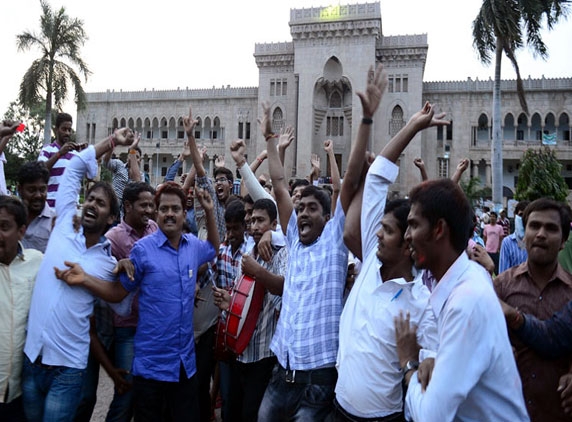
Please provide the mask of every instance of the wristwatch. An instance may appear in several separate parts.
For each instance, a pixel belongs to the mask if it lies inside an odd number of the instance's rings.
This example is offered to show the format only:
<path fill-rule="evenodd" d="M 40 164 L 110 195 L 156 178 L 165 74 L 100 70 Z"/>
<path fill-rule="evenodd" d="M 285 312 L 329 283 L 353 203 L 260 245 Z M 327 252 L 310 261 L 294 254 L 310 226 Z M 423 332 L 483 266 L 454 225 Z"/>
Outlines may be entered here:
<path fill-rule="evenodd" d="M 403 373 L 406 374 L 410 371 L 413 370 L 417 370 L 419 367 L 419 362 L 415 360 L 408 360 L 404 368 L 402 368 Z"/>

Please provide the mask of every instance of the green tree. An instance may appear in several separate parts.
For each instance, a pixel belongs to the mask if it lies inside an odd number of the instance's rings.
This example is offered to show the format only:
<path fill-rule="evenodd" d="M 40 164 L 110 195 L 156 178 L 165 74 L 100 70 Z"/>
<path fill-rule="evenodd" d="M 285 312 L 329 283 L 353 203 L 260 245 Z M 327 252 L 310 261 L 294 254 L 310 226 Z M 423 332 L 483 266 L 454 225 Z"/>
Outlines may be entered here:
<path fill-rule="evenodd" d="M 557 159 L 553 150 L 548 147 L 544 147 L 536 151 L 533 149 L 528 149 L 524 154 L 519 170 L 518 181 L 515 194 L 515 199 L 532 201 L 542 197 L 547 197 L 559 201 L 564 201 L 568 194 L 569 190 L 561 174 L 561 170 L 562 166 Z"/>
<path fill-rule="evenodd" d="M 55 12 L 46 1 L 41 0 L 42 14 L 40 18 L 40 33 L 26 31 L 21 34 L 17 35 L 17 46 L 19 51 L 26 51 L 32 48 L 38 48 L 42 55 L 34 61 L 24 75 L 19 90 L 19 101 L 25 107 L 32 109 L 45 102 L 44 144 L 49 143 L 51 138 L 52 116 L 52 107 L 60 110 L 68 94 L 68 86 L 70 81 L 73 86 L 75 94 L 75 102 L 80 110 L 85 106 L 85 95 L 80 78 L 76 72 L 75 67 L 86 80 L 91 73 L 86 64 L 80 56 L 80 49 L 87 39 L 83 26 L 82 20 L 68 16 L 63 6 Z"/>
<path fill-rule="evenodd" d="M 493 133 L 491 147 L 492 178 L 493 184 L 493 201 L 496 207 L 500 207 L 502 203 L 502 144 L 501 121 L 501 61 L 503 52 L 513 65 L 517 78 L 517 91 L 522 108 L 528 115 L 528 110 L 518 63 L 516 57 L 516 51 L 526 43 L 533 51 L 537 55 L 544 59 L 548 56 L 547 50 L 540 33 L 544 17 L 548 28 L 551 30 L 560 17 L 565 17 L 568 11 L 567 1 L 559 0 L 484 0 L 481 8 L 473 23 L 473 44 L 477 51 L 480 59 L 484 64 L 490 64 L 494 52 L 495 63 L 492 114 Z"/>

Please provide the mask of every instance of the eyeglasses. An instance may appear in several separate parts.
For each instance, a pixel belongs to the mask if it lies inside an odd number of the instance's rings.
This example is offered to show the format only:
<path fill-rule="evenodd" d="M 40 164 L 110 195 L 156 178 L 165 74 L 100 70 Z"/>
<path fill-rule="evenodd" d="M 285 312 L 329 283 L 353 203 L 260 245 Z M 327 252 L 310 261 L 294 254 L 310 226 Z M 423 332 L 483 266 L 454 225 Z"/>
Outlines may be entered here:
<path fill-rule="evenodd" d="M 229 179 L 225 178 L 218 178 L 216 179 L 215 179 L 214 183 L 217 184 L 221 184 L 227 182 L 229 182 Z"/>

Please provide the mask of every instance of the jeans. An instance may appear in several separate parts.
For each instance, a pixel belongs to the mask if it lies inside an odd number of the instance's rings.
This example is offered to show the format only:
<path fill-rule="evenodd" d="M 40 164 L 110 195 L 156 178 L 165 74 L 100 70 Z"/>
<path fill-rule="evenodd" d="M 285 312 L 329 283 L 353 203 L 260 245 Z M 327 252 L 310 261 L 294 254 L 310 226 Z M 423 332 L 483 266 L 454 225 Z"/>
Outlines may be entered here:
<path fill-rule="evenodd" d="M 86 370 L 61 366 L 50 366 L 41 364 L 41 357 L 38 358 L 37 363 L 33 363 L 25 356 L 24 361 L 22 385 L 24 409 L 29 422 L 53 422 L 58 421 L 67 422 L 73 420 L 81 397 L 81 390 Z"/>
<path fill-rule="evenodd" d="M 135 422 L 153 422 L 160 421 L 165 417 L 172 422 L 182 422 L 197 421 L 199 416 L 197 394 L 197 379 L 196 374 L 190 378 L 187 378 L 186 371 L 181 364 L 179 382 L 171 382 L 152 380 L 137 376 L 134 376 L 134 382 L 133 386 L 134 396 L 134 414 Z"/>
<path fill-rule="evenodd" d="M 287 383 L 284 378 L 280 376 L 278 369 L 278 363 L 273 370 L 271 379 L 265 393 L 259 410 L 258 417 L 258 421 L 293 421 L 300 422 L 304 421 L 313 422 L 323 421 L 329 416 L 333 409 L 333 405 L 335 386 L 335 382 L 327 385 L 295 383 Z"/>
<path fill-rule="evenodd" d="M 131 372 L 134 352 L 134 338 L 136 327 L 115 327 L 114 332 L 114 344 L 113 348 L 114 354 L 114 367 L 121 368 Z M 126 422 L 130 421 L 133 415 L 133 389 L 121 395 L 115 392 L 106 417 L 106 422 Z M 125 378 L 129 381 L 133 381 L 131 373 Z"/>
<path fill-rule="evenodd" d="M 99 379 L 99 373 L 100 365 L 92 352 L 90 350 L 88 357 L 88 362 L 82 385 L 80 401 L 74 418 L 74 422 L 90 422 L 97 399 L 97 390 Z"/>

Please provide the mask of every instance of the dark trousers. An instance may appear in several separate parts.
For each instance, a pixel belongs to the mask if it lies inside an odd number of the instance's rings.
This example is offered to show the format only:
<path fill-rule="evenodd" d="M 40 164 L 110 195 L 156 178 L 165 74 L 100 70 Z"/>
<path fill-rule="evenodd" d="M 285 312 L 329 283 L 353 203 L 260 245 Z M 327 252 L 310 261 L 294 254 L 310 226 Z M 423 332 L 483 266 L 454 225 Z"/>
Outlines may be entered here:
<path fill-rule="evenodd" d="M 181 364 L 179 382 L 171 382 L 152 380 L 137 376 L 135 376 L 133 381 L 134 399 L 134 416 L 136 422 L 152 422 L 161 421 L 164 414 L 173 422 L 180 422 L 197 421 L 199 417 L 197 394 L 198 388 L 197 378 L 196 374 L 188 379 L 183 366 Z"/>
<path fill-rule="evenodd" d="M 211 414 L 211 399 L 210 392 L 211 378 L 214 370 L 215 362 L 213 351 L 216 329 L 215 325 L 202 334 L 195 346 L 197 370 L 196 374 L 198 385 L 198 401 L 200 417 L 199 422 L 210 422 Z"/>
<path fill-rule="evenodd" d="M 338 400 L 334 400 L 334 409 L 332 413 L 328 419 L 327 417 L 327 422 L 405 422 L 404 412 L 400 412 L 378 418 L 362 418 L 351 414 L 345 411 L 337 401 Z"/>
<path fill-rule="evenodd" d="M 22 398 L 21 396 L 8 403 L 0 403 L 0 421 L 7 422 L 25 422 L 27 421 L 26 417 L 24 413 L 24 408 L 22 402 Z"/>
<path fill-rule="evenodd" d="M 221 386 L 224 378 L 225 389 L 227 388 L 226 400 L 223 398 L 223 422 L 256 422 L 258 419 L 258 411 L 267 387 L 272 375 L 273 369 L 277 361 L 275 357 L 270 357 L 251 363 L 243 363 L 235 360 L 230 362 L 221 362 Z"/>

